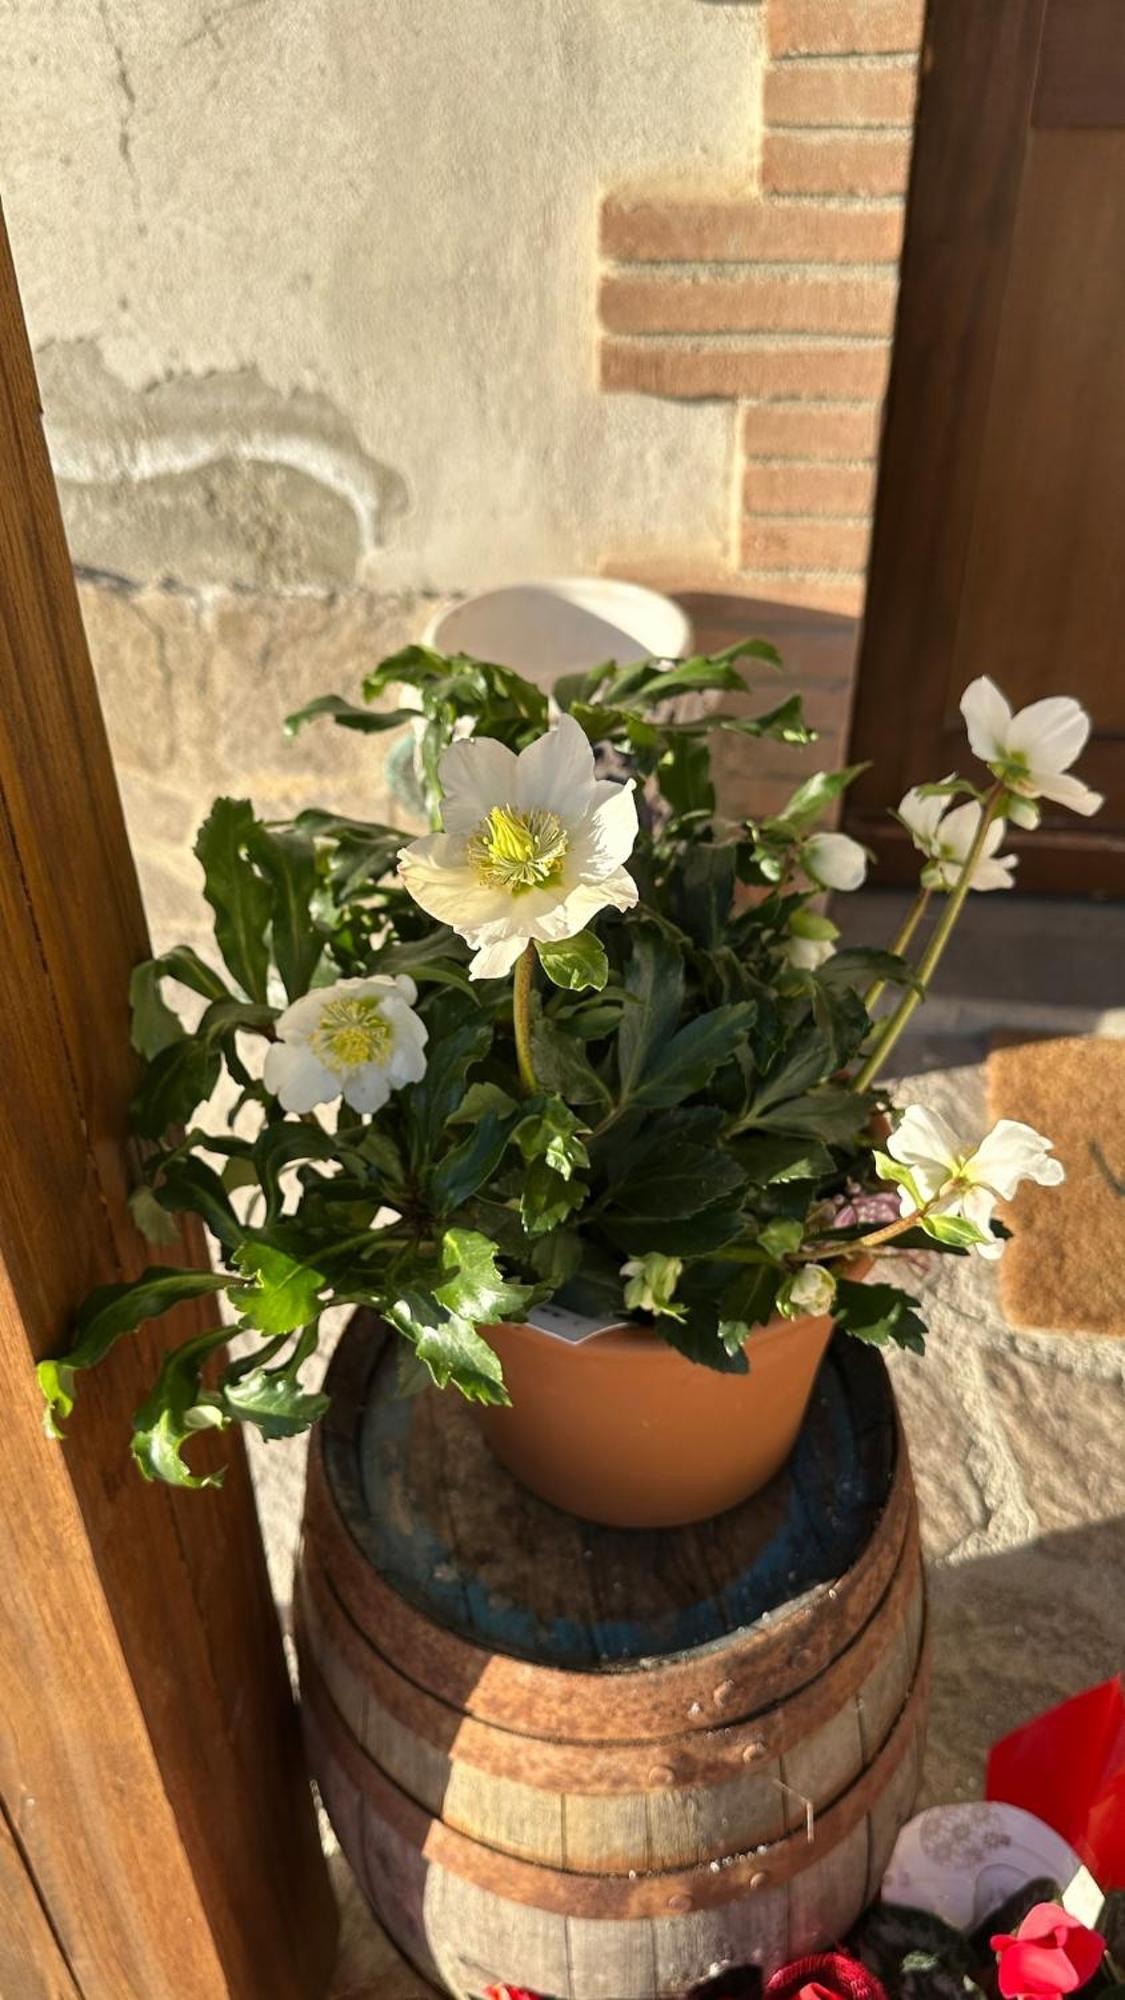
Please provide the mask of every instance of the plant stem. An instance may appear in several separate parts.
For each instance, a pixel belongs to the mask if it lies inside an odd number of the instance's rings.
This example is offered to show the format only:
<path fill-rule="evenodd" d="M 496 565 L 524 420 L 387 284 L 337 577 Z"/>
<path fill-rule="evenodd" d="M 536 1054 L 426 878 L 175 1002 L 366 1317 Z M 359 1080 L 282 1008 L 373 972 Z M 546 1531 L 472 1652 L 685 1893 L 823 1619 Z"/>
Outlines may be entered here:
<path fill-rule="evenodd" d="M 535 952 L 534 944 L 529 942 L 515 967 L 513 989 L 513 1020 L 519 1076 L 525 1094 L 532 1095 L 537 1091 L 538 1086 L 531 1055 L 531 998 L 534 974 Z"/>
<path fill-rule="evenodd" d="M 972 878 L 983 851 L 989 827 L 995 817 L 1004 788 L 998 781 L 983 801 L 979 826 L 955 887 L 948 894 L 947 904 L 917 969 L 919 987 L 907 989 L 888 1018 L 874 1046 L 853 1081 L 852 1088 L 860 1092 L 871 1085 L 926 992 L 970 889 Z"/>
<path fill-rule="evenodd" d="M 889 947 L 890 953 L 902 957 L 908 948 L 928 907 L 932 891 L 922 886 L 897 935 Z M 884 991 L 887 983 L 885 979 L 877 979 L 863 996 L 865 1010 L 870 1014 Z"/>

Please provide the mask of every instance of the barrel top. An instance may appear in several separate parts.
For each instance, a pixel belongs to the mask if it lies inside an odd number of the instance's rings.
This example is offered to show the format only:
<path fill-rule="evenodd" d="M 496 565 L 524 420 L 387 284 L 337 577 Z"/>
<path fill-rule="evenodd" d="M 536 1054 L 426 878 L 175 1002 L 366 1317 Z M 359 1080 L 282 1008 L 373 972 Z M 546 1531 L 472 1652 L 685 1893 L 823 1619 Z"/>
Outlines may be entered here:
<path fill-rule="evenodd" d="M 754 1625 L 766 1626 L 843 1578 L 869 1544 L 890 1495 L 896 1469 L 897 1435 L 890 1383 L 880 1355 L 838 1334 L 828 1351 L 797 1446 L 786 1467 L 763 1493 L 715 1520 L 674 1531 L 615 1530 L 576 1520 L 530 1494 L 492 1458 L 467 1404 L 453 1391 L 403 1397 L 397 1388 L 397 1345 L 372 1315 L 357 1314 L 341 1343 L 327 1381 L 334 1402 L 323 1437 L 324 1468 L 338 1511 L 364 1557 L 391 1590 L 435 1625 L 488 1652 L 565 1670 L 616 1670 L 710 1646 Z"/>

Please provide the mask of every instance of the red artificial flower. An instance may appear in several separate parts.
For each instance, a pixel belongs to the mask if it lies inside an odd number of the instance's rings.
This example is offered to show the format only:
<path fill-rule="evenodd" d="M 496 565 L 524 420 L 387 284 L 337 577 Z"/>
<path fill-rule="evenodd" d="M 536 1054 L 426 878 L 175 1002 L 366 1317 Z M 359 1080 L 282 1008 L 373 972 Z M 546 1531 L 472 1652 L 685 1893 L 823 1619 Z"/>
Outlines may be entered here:
<path fill-rule="evenodd" d="M 888 2000 L 883 1986 L 861 1963 L 841 1953 L 828 1953 L 801 1959 L 773 1974 L 764 1988 L 764 2000 Z"/>
<path fill-rule="evenodd" d="M 539 2000 L 537 1996 L 529 1990 L 505 1985 L 490 1985 L 484 1989 L 484 1995 L 483 2000 Z"/>
<path fill-rule="evenodd" d="M 1043 1903 L 1035 1906 L 1023 1920 L 1014 1936 L 1001 1934 L 991 1938 L 991 1949 L 998 1954 L 998 1983 L 1003 2000 L 1056 2000 L 1085 1986 L 1100 1966 L 1106 1947 L 1104 1939 L 1069 1915 L 1059 1904 Z"/>

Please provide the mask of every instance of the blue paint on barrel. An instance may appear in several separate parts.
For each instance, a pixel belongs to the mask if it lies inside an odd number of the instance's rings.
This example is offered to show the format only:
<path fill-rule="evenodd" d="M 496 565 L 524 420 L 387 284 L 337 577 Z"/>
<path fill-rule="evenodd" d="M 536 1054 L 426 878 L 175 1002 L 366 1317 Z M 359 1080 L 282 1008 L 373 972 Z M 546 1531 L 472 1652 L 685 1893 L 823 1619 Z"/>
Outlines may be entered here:
<path fill-rule="evenodd" d="M 792 1606 L 801 1595 L 844 1575 L 866 1547 L 890 1492 L 895 1460 L 895 1425 L 889 1381 L 880 1355 L 837 1335 L 822 1368 L 797 1446 L 787 1466 L 764 1492 L 716 1520 L 683 1529 L 655 1531 L 616 1530 L 576 1521 L 532 1496 L 491 1460 L 469 1410 L 453 1392 L 406 1397 L 399 1391 L 393 1346 L 374 1337 L 365 1411 L 358 1438 L 326 1440 L 330 1478 L 334 1453 L 360 1459 L 364 1500 L 362 1518 L 348 1521 L 365 1554 L 393 1589 L 435 1623 L 484 1648 L 549 1666 L 588 1670 L 663 1658 L 707 1645 Z"/>

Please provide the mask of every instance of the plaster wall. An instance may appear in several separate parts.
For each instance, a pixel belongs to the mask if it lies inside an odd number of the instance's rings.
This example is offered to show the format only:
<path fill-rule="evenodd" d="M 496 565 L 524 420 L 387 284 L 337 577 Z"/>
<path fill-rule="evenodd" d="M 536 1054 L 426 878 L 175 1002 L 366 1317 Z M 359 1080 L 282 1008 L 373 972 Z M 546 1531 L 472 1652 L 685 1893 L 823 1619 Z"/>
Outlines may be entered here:
<path fill-rule="evenodd" d="M 455 591 L 530 573 L 593 566 L 606 548 L 652 543 L 712 550 L 727 532 L 731 424 L 721 405 L 599 394 L 594 355 L 597 208 L 602 188 L 673 171 L 681 185 L 753 185 L 759 132 L 761 8 L 742 0 L 390 0 L 7 0 L 0 50 L 0 181 L 41 377 L 51 445 L 76 561 L 135 579 L 287 590 Z"/>

